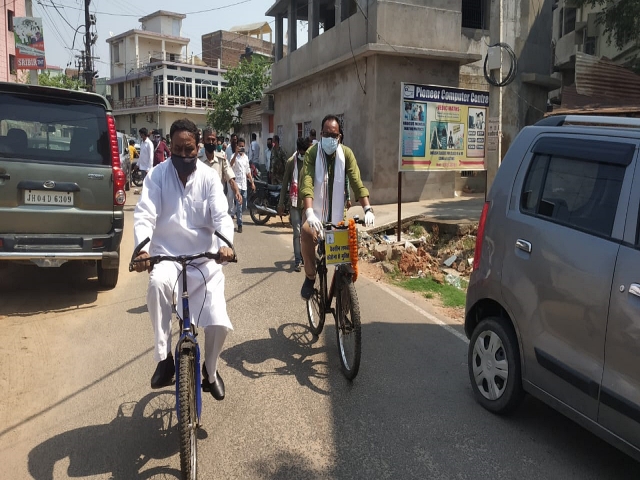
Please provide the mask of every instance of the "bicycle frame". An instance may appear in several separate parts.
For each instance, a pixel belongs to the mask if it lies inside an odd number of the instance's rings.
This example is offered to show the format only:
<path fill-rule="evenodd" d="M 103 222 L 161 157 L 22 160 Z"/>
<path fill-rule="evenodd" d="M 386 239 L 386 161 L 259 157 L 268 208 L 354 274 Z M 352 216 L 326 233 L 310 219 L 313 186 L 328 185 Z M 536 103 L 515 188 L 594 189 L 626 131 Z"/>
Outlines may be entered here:
<path fill-rule="evenodd" d="M 182 271 L 182 282 L 183 286 L 182 303 L 183 318 L 181 323 L 181 334 L 175 349 L 176 401 L 176 411 L 179 419 L 180 411 L 180 404 L 179 387 L 180 383 L 179 370 L 179 362 L 183 349 L 195 349 L 196 408 L 198 423 L 200 423 L 201 412 L 202 406 L 201 391 L 200 349 L 197 340 L 196 326 L 192 327 L 189 305 L 189 297 L 187 285 L 187 268 L 189 262 L 181 261 Z"/>
<path fill-rule="evenodd" d="M 331 306 L 337 287 L 336 278 L 339 277 L 338 281 L 342 281 L 345 276 L 354 274 L 353 269 L 349 264 L 341 264 L 335 266 L 335 271 L 331 280 L 331 284 L 327 290 L 329 291 L 321 292 L 323 297 L 325 300 L 325 313 L 335 313 L 333 308 Z M 326 277 L 328 273 L 328 269 L 326 264 L 324 248 L 324 238 L 318 238 L 318 252 L 319 258 L 317 262 L 317 273 L 322 274 Z"/>

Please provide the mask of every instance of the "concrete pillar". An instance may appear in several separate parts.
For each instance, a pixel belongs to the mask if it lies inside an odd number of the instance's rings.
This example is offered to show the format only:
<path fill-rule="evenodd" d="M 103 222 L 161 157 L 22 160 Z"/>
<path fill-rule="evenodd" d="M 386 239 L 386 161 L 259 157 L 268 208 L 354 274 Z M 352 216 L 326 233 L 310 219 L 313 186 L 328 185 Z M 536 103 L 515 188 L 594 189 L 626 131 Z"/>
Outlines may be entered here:
<path fill-rule="evenodd" d="M 137 34 L 134 36 L 135 48 L 135 67 L 138 68 L 140 67 L 139 60 L 139 38 Z"/>
<path fill-rule="evenodd" d="M 161 47 L 162 49 L 162 60 L 165 61 L 166 61 L 166 44 L 164 39 L 162 39 Z"/>
<path fill-rule="evenodd" d="M 289 0 L 288 13 L 288 52 L 289 54 L 297 49 L 297 19 L 296 0 Z"/>
<path fill-rule="evenodd" d="M 283 55 L 283 16 L 279 14 L 276 14 L 275 27 L 275 61 L 277 62 L 282 59 Z"/>
<path fill-rule="evenodd" d="M 319 0 L 308 0 L 308 42 L 310 42 L 319 35 Z"/>
<path fill-rule="evenodd" d="M 339 25 L 341 23 L 342 19 L 342 8 L 343 0 L 335 0 L 335 26 Z"/>

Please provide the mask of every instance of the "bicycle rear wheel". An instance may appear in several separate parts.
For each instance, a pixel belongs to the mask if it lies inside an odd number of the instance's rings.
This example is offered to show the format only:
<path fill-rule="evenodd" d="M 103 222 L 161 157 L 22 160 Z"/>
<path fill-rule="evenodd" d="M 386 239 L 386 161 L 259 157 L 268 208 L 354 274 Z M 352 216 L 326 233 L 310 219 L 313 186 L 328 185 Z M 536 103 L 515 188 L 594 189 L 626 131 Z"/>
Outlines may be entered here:
<path fill-rule="evenodd" d="M 314 336 L 319 336 L 323 329 L 325 321 L 325 303 L 326 281 L 326 272 L 324 275 L 318 271 L 314 287 L 314 292 L 311 298 L 307 302 L 307 311 L 310 330 Z"/>
<path fill-rule="evenodd" d="M 341 364 L 343 373 L 347 379 L 353 380 L 358 373 L 360 364 L 361 354 L 361 325 L 359 305 L 355 287 L 350 276 L 345 276 L 342 280 L 336 296 L 336 332 Z"/>
<path fill-rule="evenodd" d="M 183 480 L 195 480 L 197 477 L 197 429 L 198 425 L 196 403 L 195 374 L 195 354 L 193 350 L 183 350 L 180 355 L 179 366 L 179 377 L 178 392 L 180 405 L 179 410 L 180 457 L 180 461 Z"/>

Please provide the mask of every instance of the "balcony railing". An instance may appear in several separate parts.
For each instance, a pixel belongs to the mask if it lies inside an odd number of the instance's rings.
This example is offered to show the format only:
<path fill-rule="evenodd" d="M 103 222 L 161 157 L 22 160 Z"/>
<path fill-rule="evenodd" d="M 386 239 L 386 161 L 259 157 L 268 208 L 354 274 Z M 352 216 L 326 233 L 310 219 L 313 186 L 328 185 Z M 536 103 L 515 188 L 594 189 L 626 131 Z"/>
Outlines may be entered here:
<path fill-rule="evenodd" d="M 147 96 L 120 100 L 115 100 L 111 103 L 114 110 L 120 110 L 146 107 L 151 106 L 181 106 L 189 108 L 198 108 L 202 109 L 209 108 L 213 108 L 213 101 L 196 98 L 167 95 L 151 95 Z"/>

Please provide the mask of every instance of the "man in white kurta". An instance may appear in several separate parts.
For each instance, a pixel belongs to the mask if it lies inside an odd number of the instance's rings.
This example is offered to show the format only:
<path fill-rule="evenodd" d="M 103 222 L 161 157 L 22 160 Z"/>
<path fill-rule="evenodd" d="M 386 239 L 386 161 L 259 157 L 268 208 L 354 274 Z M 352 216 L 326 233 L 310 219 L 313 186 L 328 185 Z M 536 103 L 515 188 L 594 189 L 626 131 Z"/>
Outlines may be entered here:
<path fill-rule="evenodd" d="M 223 191 L 223 186 L 217 172 L 194 158 L 197 167 L 184 181 L 180 179 L 173 160 L 163 162 L 154 168 L 144 181 L 144 188 L 134 213 L 134 233 L 136 246 L 148 237 L 152 240 L 144 249 L 150 256 L 161 255 L 185 255 L 217 250 L 225 244 L 213 234 L 217 230 L 232 242 L 233 236 L 233 222 L 227 212 L 228 204 Z M 227 313 L 224 292 L 225 279 L 221 264 L 204 259 L 193 263 L 199 268 L 188 268 L 189 304 L 193 323 L 205 330 L 205 366 L 211 380 L 221 379 L 218 372 L 218 360 L 228 331 L 233 328 Z M 155 359 L 159 364 L 173 362 L 171 352 L 171 320 L 173 299 L 182 297 L 182 282 L 179 265 L 171 262 L 162 262 L 155 265 L 150 274 L 147 301 L 155 336 Z M 180 145 L 178 133 L 172 133 L 172 156 L 179 155 L 173 147 Z M 182 317 L 182 302 L 177 302 L 177 313 Z M 160 385 L 152 379 L 152 388 L 159 388 L 165 384 Z M 194 139 L 194 148 L 197 155 L 197 143 Z"/>

